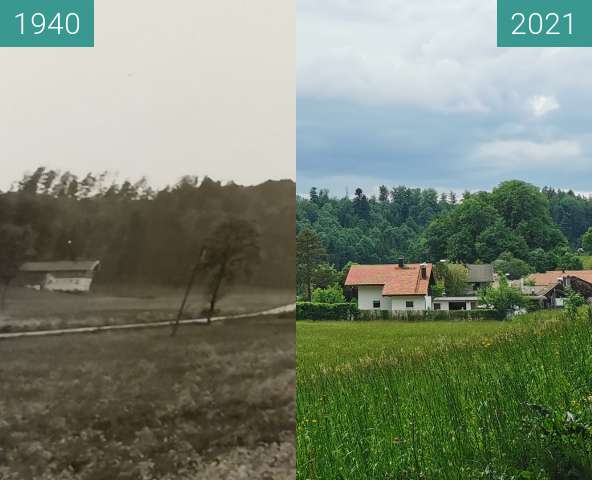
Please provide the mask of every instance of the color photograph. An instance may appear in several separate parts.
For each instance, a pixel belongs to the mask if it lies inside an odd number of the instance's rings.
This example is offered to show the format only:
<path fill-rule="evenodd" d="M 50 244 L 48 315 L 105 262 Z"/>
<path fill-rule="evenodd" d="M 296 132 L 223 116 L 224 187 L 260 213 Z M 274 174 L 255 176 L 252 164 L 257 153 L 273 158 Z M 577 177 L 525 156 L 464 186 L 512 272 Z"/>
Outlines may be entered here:
<path fill-rule="evenodd" d="M 590 51 L 572 48 L 498 48 L 496 42 L 496 2 L 392 2 L 304 1 L 298 2 L 297 109 L 297 479 L 312 479 L 592 479 L 592 306 L 592 200 L 589 173 L 592 165 Z M 532 13 L 524 28 L 531 28 L 539 13 Z"/>

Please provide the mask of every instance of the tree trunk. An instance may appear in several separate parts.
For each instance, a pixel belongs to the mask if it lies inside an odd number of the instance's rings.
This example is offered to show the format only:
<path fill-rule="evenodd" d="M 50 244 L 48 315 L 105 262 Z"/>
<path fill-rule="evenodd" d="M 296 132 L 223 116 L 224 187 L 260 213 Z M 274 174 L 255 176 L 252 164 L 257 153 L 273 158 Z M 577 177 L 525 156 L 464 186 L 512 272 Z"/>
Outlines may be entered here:
<path fill-rule="evenodd" d="M 184 312 L 185 306 L 193 285 L 195 280 L 196 275 L 199 265 L 199 261 L 194 267 L 189 281 L 187 285 L 183 299 L 181 304 L 175 321 L 172 328 L 171 332 L 171 336 L 175 336 L 177 332 L 179 325 L 181 319 Z"/>
<path fill-rule="evenodd" d="M 206 252 L 206 247 L 202 246 L 198 260 L 195 264 L 192 271 L 189 281 L 187 285 L 183 299 L 178 312 L 177 317 L 172 327 L 171 336 L 175 336 L 179 326 L 182 316 L 184 312 L 185 306 L 194 283 L 196 276 L 202 261 Z"/>
<path fill-rule="evenodd" d="M 207 325 L 211 324 L 211 319 L 213 315 L 215 308 L 216 302 L 218 298 L 219 290 L 223 280 L 225 273 L 226 264 L 224 262 L 220 268 L 219 272 L 215 279 L 215 282 L 210 301 L 210 305 L 207 317 Z"/>

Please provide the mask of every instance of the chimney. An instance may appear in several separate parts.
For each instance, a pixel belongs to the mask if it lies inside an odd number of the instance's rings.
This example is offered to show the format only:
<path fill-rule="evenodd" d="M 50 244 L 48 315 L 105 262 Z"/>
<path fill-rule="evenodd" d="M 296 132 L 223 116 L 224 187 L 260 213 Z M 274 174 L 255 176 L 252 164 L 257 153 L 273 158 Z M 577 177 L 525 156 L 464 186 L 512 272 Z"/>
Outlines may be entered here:
<path fill-rule="evenodd" d="M 398 263 L 399 268 L 404 268 L 404 257 L 400 257 L 399 256 Z"/>
<path fill-rule="evenodd" d="M 427 264 L 425 263 L 423 263 L 420 265 L 421 279 L 426 280 L 427 278 Z"/>

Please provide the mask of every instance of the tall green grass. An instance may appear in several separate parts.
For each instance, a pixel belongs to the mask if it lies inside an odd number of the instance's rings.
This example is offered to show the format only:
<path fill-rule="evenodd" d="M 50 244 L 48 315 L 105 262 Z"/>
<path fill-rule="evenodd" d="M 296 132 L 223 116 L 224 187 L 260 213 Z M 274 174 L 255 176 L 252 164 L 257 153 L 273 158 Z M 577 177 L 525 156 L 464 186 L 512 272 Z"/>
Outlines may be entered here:
<path fill-rule="evenodd" d="M 592 402 L 592 323 L 587 317 L 571 323 L 564 320 L 543 321 L 532 315 L 517 328 L 505 330 L 493 337 L 477 337 L 463 344 L 454 343 L 426 344 L 425 348 L 389 356 L 383 355 L 353 368 L 341 368 L 333 363 L 299 361 L 297 397 L 298 479 L 354 479 L 592 478 L 592 432 L 589 421 Z M 582 432 L 570 430 L 572 422 L 581 426 Z"/>

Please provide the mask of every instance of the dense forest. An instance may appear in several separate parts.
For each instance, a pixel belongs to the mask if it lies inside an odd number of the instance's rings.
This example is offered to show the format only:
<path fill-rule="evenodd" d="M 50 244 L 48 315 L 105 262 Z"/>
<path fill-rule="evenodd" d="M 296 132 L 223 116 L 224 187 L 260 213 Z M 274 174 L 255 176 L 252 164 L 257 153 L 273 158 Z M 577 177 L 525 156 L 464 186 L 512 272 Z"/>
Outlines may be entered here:
<path fill-rule="evenodd" d="M 401 255 L 411 262 L 447 260 L 464 263 L 493 262 L 498 270 L 516 277 L 531 272 L 559 268 L 582 269 L 582 262 L 576 253 L 580 249 L 582 237 L 592 224 L 592 199 L 574 193 L 546 188 L 540 189 L 523 181 L 511 180 L 500 184 L 490 192 L 440 193 L 433 189 L 423 189 L 401 186 L 390 189 L 381 185 L 378 195 L 368 197 L 361 189 L 357 189 L 353 198 L 332 198 L 327 190 L 310 189 L 309 198 L 297 197 L 297 231 L 300 236 L 304 230 L 309 236 L 312 232 L 320 239 L 324 252 L 316 257 L 324 270 L 332 266 L 341 271 L 349 262 L 362 263 L 395 263 Z"/>
<path fill-rule="evenodd" d="M 61 173 L 41 167 L 12 186 L 11 191 L 0 194 L 0 225 L 24 227 L 31 232 L 33 240 L 28 257 L 33 260 L 98 259 L 103 264 L 96 281 L 107 283 L 145 282 L 155 284 L 175 284 L 185 282 L 202 244 L 210 232 L 228 217 L 238 217 L 251 222 L 259 233 L 261 261 L 251 281 L 256 284 L 291 288 L 294 284 L 294 262 L 286 261 L 295 256 L 294 221 L 295 184 L 291 181 L 269 181 L 257 186 L 223 185 L 208 178 L 184 177 L 177 184 L 157 191 L 151 188 L 144 178 L 136 182 L 126 181 L 120 184 L 111 180 L 107 173 L 97 175 L 90 173 L 81 179 L 69 172 Z"/>

